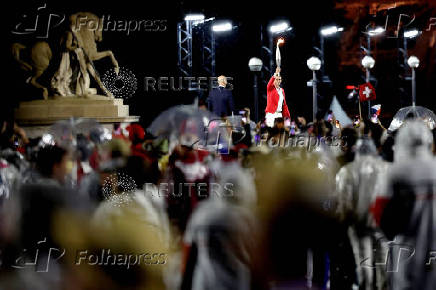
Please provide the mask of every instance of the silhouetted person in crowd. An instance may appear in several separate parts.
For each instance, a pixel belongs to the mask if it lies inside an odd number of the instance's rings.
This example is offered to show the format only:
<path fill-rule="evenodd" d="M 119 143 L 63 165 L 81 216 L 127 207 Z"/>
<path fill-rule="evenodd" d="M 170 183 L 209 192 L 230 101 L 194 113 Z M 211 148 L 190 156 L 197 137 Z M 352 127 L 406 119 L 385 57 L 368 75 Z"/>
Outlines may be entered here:
<path fill-rule="evenodd" d="M 393 241 L 390 246 L 390 259 L 386 265 L 388 273 L 391 277 L 391 289 L 400 290 L 427 290 L 434 289 L 436 282 L 435 260 L 436 238 L 435 230 L 436 218 L 435 214 L 436 210 L 435 194 L 436 182 L 436 166 L 432 152 L 433 136 L 427 126 L 420 120 L 408 120 L 399 130 L 395 140 L 394 162 L 387 177 L 387 203 L 382 213 L 380 226 L 389 240 Z"/>
<path fill-rule="evenodd" d="M 342 155 L 338 156 L 337 160 L 340 166 L 343 166 L 348 163 L 353 161 L 354 159 L 354 153 L 353 148 L 358 138 L 358 134 L 354 128 L 344 128 L 341 132 L 341 145 Z"/>

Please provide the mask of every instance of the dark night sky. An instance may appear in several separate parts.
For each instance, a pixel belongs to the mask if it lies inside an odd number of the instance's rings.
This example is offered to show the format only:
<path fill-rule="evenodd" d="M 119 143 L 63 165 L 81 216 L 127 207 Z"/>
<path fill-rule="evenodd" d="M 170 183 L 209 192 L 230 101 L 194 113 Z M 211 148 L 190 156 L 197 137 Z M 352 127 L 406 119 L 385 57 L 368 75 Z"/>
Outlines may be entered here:
<path fill-rule="evenodd" d="M 344 19 L 340 11 L 334 10 L 334 1 L 300 1 L 298 6 L 289 6 L 294 1 L 286 1 L 287 5 L 270 1 L 262 6 L 258 4 L 249 4 L 245 1 L 222 1 L 218 2 L 198 1 L 89 1 L 78 0 L 67 3 L 63 1 L 28 1 L 16 0 L 3 9 L 3 35 L 7 39 L 2 45 L 4 61 L 9 72 L 5 82 L 8 93 L 2 97 L 8 104 L 3 108 L 11 108 L 18 98 L 17 92 L 22 86 L 17 77 L 17 70 L 10 56 L 10 44 L 17 41 L 28 44 L 35 40 L 35 36 L 27 35 L 15 36 L 10 32 L 16 24 L 21 21 L 23 13 L 34 14 L 39 3 L 46 3 L 49 13 L 64 14 L 68 15 L 80 11 L 88 11 L 100 15 L 109 15 L 116 20 L 166 20 L 166 30 L 153 32 L 137 31 L 128 35 L 123 31 L 111 31 L 103 32 L 103 41 L 99 45 L 99 50 L 112 49 L 120 65 L 132 69 L 138 80 L 138 88 L 135 95 L 128 100 L 132 114 L 142 116 L 141 121 L 146 125 L 162 110 L 172 105 L 191 102 L 194 94 L 186 91 L 178 92 L 145 92 L 144 87 L 144 77 L 178 77 L 177 64 L 176 23 L 182 20 L 184 14 L 191 11 L 204 13 L 208 17 L 219 19 L 231 19 L 237 27 L 234 31 L 217 36 L 216 73 L 233 76 L 234 94 L 238 107 L 252 105 L 252 79 L 248 67 L 249 57 L 259 56 L 260 47 L 259 26 L 278 19 L 288 19 L 294 29 L 286 38 L 286 43 L 282 50 L 284 87 L 287 94 L 287 100 L 293 116 L 300 115 L 311 116 L 311 94 L 305 83 L 311 78 L 311 73 L 306 66 L 306 59 L 314 54 L 313 45 L 318 43 L 317 31 L 322 24 L 338 23 L 346 28 L 349 22 Z M 327 100 L 334 92 L 341 98 L 345 93 L 345 84 L 360 84 L 361 73 L 360 69 L 338 72 L 338 62 L 337 51 L 340 40 L 336 37 L 326 42 L 326 53 L 327 71 L 335 83 L 334 90 L 325 93 Z M 386 102 L 385 110 L 396 110 L 400 104 L 392 104 L 392 96 L 382 92 L 389 91 L 389 87 L 380 89 L 382 103 Z M 61 26 L 52 28 L 49 41 L 53 49 L 58 45 L 58 39 L 62 32 Z M 392 71 L 392 63 L 377 66 L 378 71 L 373 71 L 381 84 L 387 70 Z M 103 72 L 111 66 L 108 59 L 95 62 L 98 71 Z M 421 89 L 417 92 L 423 96 L 431 94 L 425 89 Z M 247 10 L 247 4 L 255 6 Z M 435 102 L 426 102 L 431 106 Z M 27 93 L 20 92 L 20 97 Z M 430 81 L 426 79 L 420 83 Z"/>

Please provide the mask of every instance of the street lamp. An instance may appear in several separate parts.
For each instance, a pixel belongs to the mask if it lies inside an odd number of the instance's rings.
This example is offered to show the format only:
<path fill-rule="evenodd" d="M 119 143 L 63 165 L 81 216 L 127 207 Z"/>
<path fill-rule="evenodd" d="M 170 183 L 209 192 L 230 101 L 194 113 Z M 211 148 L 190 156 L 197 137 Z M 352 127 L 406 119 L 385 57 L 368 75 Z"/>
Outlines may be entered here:
<path fill-rule="evenodd" d="M 313 90 L 313 119 L 315 122 L 317 110 L 317 86 L 316 71 L 318 71 L 321 67 L 321 60 L 316 57 L 312 57 L 307 60 L 307 65 L 310 70 L 312 70 L 313 74 L 312 86 Z"/>
<path fill-rule="evenodd" d="M 412 39 L 420 35 L 420 31 L 419 31 L 416 29 L 412 29 L 410 30 L 404 31 L 403 36 L 403 48 L 404 64 L 408 63 L 407 62 L 408 56 L 408 40 L 411 39 Z"/>
<path fill-rule="evenodd" d="M 366 55 L 362 60 L 361 63 L 364 68 L 365 68 L 366 74 L 366 83 L 369 83 L 370 81 L 370 69 L 372 69 L 373 68 L 375 64 L 375 59 L 370 56 Z M 370 109 L 371 108 L 371 104 L 369 100 L 368 101 L 368 117 L 370 120 L 371 116 Z"/>
<path fill-rule="evenodd" d="M 407 61 L 408 65 L 411 67 L 412 71 L 412 106 L 415 107 L 416 103 L 416 86 L 415 69 L 419 67 L 420 62 L 418 58 L 415 56 L 410 56 Z"/>
<path fill-rule="evenodd" d="M 322 66 L 321 69 L 321 73 L 323 80 L 323 82 L 329 82 L 329 78 L 324 76 L 325 74 L 325 53 L 324 49 L 325 37 L 331 36 L 335 34 L 344 30 L 343 27 L 339 27 L 334 25 L 333 26 L 329 26 L 323 27 L 320 29 L 320 50 L 321 62 Z"/>
<path fill-rule="evenodd" d="M 366 34 L 367 36 L 367 50 L 369 54 L 371 50 L 371 37 L 379 36 L 385 32 L 385 29 L 382 27 L 380 26 L 376 27 L 377 28 L 367 30 Z"/>
<path fill-rule="evenodd" d="M 361 62 L 362 66 L 366 69 L 371 69 L 373 68 L 375 64 L 375 60 L 370 56 L 368 56 L 368 55 L 364 57 Z M 369 78 L 368 75 L 366 81 L 369 82 Z"/>
<path fill-rule="evenodd" d="M 250 59 L 248 65 L 251 72 L 252 70 L 254 77 L 253 87 L 254 99 L 255 119 L 257 123 L 259 119 L 259 115 L 258 88 L 258 72 L 262 71 L 263 64 L 262 60 L 258 58 L 254 57 Z"/>

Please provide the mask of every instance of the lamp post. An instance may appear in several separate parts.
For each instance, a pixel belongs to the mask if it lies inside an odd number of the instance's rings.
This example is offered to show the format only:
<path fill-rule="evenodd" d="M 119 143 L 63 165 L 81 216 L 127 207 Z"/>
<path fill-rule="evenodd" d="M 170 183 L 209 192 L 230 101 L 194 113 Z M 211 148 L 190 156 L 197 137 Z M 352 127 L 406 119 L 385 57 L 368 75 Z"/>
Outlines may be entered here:
<path fill-rule="evenodd" d="M 254 76 L 253 87 L 254 105 L 255 117 L 255 121 L 258 122 L 259 120 L 259 114 L 258 85 L 258 75 L 256 74 L 262 70 L 263 64 L 261 59 L 254 57 L 250 59 L 248 64 L 250 71 L 252 71 Z"/>
<path fill-rule="evenodd" d="M 371 37 L 376 37 L 381 35 L 385 33 L 386 29 L 380 26 L 376 26 L 378 27 L 368 29 L 365 33 L 367 37 L 367 49 L 363 48 L 367 55 L 363 58 L 361 62 L 363 67 L 366 69 L 366 82 L 369 83 L 370 81 L 370 71 L 369 71 L 375 64 L 375 60 L 370 56 L 369 56 L 371 52 Z M 370 110 L 371 106 L 371 102 L 369 101 L 368 101 L 368 117 L 370 120 L 371 116 Z M 359 109 L 360 107 L 360 101 L 359 103 Z"/>
<path fill-rule="evenodd" d="M 370 69 L 372 69 L 373 68 L 375 64 L 375 59 L 370 56 L 366 55 L 362 60 L 361 63 L 364 68 L 365 68 L 366 72 L 366 83 L 369 83 L 370 81 Z M 368 99 L 368 117 L 370 120 L 371 116 L 371 115 L 370 111 L 371 105 L 370 101 Z"/>
<path fill-rule="evenodd" d="M 382 27 L 378 26 L 379 27 L 375 27 L 377 28 L 367 30 L 366 35 L 367 33 L 367 50 L 370 51 L 371 51 L 371 37 L 375 37 L 380 35 L 384 33 L 385 31 L 386 30 Z"/>
<path fill-rule="evenodd" d="M 312 70 L 313 76 L 312 84 L 313 92 L 313 119 L 315 122 L 317 110 L 317 86 L 316 71 L 318 71 L 321 67 L 321 60 L 316 57 L 312 57 L 307 60 L 307 65 L 310 70 Z"/>
<path fill-rule="evenodd" d="M 328 81 L 328 75 L 325 79 L 325 37 L 331 36 L 335 34 L 344 30 L 343 27 L 333 26 L 325 26 L 327 27 L 322 27 L 319 32 L 320 34 L 320 47 L 321 67 L 321 74 L 323 78 L 323 82 L 324 80 Z"/>
<path fill-rule="evenodd" d="M 420 61 L 419 60 L 416 56 L 410 56 L 407 61 L 408 65 L 411 67 L 412 71 L 412 106 L 415 107 L 416 105 L 416 83 L 415 70 L 419 65 Z"/>
<path fill-rule="evenodd" d="M 411 39 L 412 39 L 420 35 L 420 33 L 417 29 L 414 29 L 410 30 L 404 31 L 403 36 L 403 47 L 404 53 L 403 51 L 404 59 L 404 63 L 407 63 L 408 55 L 408 40 Z"/>

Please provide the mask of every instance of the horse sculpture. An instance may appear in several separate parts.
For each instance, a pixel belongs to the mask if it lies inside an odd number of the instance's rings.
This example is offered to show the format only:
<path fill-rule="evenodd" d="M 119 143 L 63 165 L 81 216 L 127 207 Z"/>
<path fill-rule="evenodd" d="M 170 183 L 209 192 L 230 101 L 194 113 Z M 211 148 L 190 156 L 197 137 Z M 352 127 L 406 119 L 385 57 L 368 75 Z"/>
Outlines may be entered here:
<path fill-rule="evenodd" d="M 109 56 L 116 72 L 118 75 L 119 69 L 118 63 L 112 51 L 98 51 L 97 42 L 102 42 L 102 34 L 103 20 L 91 13 L 87 12 L 80 12 L 70 16 L 69 21 L 69 29 L 61 41 L 63 50 L 60 62 L 57 70 L 51 79 L 50 88 L 54 95 L 62 97 L 83 96 L 96 94 L 96 89 L 90 87 L 90 77 L 91 75 L 102 91 L 110 98 L 114 97 L 110 91 L 103 84 L 93 63 L 95 61 Z M 43 99 L 48 99 L 49 93 L 49 89 L 38 82 L 38 80 L 48 67 L 52 58 L 52 52 L 48 43 L 41 40 L 33 45 L 28 53 L 30 61 L 25 61 L 21 56 L 23 51 L 30 49 L 19 43 L 12 44 L 12 54 L 23 70 L 30 72 L 31 76 L 28 82 L 33 86 L 42 90 Z"/>

